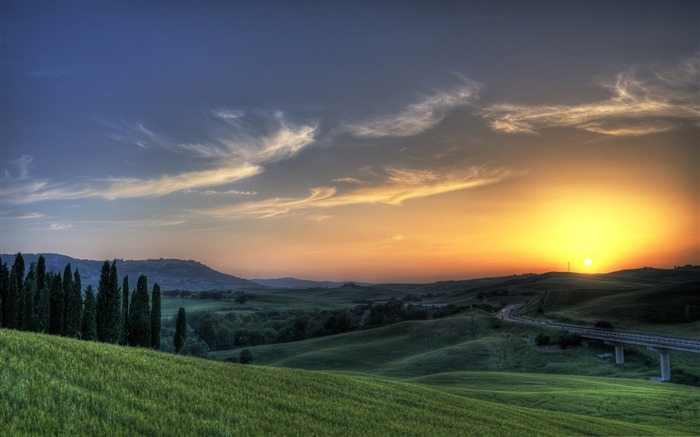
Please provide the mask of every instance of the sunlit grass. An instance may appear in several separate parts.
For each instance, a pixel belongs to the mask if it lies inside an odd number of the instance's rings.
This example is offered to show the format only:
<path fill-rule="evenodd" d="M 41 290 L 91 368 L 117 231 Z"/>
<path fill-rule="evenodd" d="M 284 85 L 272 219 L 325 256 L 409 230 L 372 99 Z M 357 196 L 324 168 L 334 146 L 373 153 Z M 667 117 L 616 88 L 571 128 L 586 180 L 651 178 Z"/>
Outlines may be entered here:
<path fill-rule="evenodd" d="M 0 330 L 0 427 L 4 435 L 388 435 L 562 435 L 582 434 L 635 435 L 674 434 L 667 429 L 549 411 L 495 404 L 415 384 L 364 376 L 226 364 L 150 351 L 5 330 Z"/>

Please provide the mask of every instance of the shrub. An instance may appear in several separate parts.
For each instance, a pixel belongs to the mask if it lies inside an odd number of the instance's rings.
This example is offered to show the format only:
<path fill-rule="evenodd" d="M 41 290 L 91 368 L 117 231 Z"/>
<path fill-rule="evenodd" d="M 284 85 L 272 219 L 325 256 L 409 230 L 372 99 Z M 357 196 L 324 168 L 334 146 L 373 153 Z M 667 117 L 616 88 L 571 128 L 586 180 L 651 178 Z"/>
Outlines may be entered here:
<path fill-rule="evenodd" d="M 540 333 L 536 336 L 535 340 L 535 344 L 538 346 L 544 346 L 549 345 L 551 341 L 549 336 L 545 334 L 541 333 Z"/>
<path fill-rule="evenodd" d="M 253 356 L 249 349 L 245 349 L 243 350 L 242 350 L 239 356 L 239 363 L 243 364 L 247 364 L 252 362 L 253 360 Z"/>

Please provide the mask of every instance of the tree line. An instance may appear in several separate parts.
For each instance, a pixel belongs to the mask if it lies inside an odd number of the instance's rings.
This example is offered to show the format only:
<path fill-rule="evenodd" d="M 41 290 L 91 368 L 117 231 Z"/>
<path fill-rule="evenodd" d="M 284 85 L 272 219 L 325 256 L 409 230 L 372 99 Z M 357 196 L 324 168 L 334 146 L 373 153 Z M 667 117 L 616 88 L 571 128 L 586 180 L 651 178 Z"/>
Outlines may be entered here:
<path fill-rule="evenodd" d="M 129 293 L 129 278 L 125 274 L 120 288 L 116 262 L 105 261 L 102 267 L 97 292 L 89 284 L 83 292 L 79 270 L 73 272 L 69 262 L 61 275 L 57 272 L 47 272 L 44 257 L 40 255 L 36 263 L 31 263 L 25 276 L 25 263 L 21 253 L 17 253 L 11 267 L 0 261 L 0 326 L 5 328 L 44 333 L 101 342 L 159 349 L 161 325 L 161 290 L 156 282 L 149 297 L 147 277 L 142 274 L 138 279 L 136 289 Z"/>

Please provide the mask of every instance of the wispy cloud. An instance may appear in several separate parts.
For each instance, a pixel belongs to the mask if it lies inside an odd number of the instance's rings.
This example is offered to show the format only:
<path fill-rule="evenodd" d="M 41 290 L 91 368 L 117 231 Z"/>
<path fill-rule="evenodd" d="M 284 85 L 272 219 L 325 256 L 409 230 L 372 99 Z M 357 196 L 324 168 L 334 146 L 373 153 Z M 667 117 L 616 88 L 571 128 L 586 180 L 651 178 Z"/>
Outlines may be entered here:
<path fill-rule="evenodd" d="M 428 170 L 387 168 L 384 182 L 376 186 L 352 190 L 345 193 L 339 193 L 336 187 L 319 187 L 311 189 L 310 195 L 304 198 L 276 198 L 243 203 L 227 207 L 216 208 L 195 212 L 215 217 L 232 218 L 254 217 L 267 218 L 287 214 L 294 211 L 316 208 L 329 208 L 360 204 L 380 204 L 397 206 L 408 200 L 425 197 L 497 183 L 516 175 L 512 170 L 500 168 L 492 169 L 481 165 L 481 167 L 472 167 L 460 173 L 438 173 Z"/>
<path fill-rule="evenodd" d="M 22 213 L 18 212 L 4 212 L 0 213 L 0 217 L 12 219 L 32 219 L 44 217 L 44 214 L 33 212 Z"/>
<path fill-rule="evenodd" d="M 33 162 L 33 157 L 29 155 L 24 155 L 19 158 L 10 161 L 11 168 L 7 168 L 3 169 L 3 180 L 6 182 L 19 181 L 27 179 L 29 177 L 29 173 L 30 167 Z"/>
<path fill-rule="evenodd" d="M 293 157 L 305 147 L 314 142 L 317 129 L 315 125 L 294 125 L 286 121 L 283 114 L 277 112 L 271 119 L 265 120 L 268 126 L 264 129 L 249 129 L 244 126 L 234 127 L 235 123 L 244 122 L 250 124 L 249 120 L 238 121 L 231 113 L 218 110 L 215 116 L 223 119 L 228 129 L 209 139 L 210 144 L 180 144 L 165 135 L 159 134 L 141 124 L 125 124 L 111 137 L 146 149 L 155 147 L 171 151 L 189 153 L 205 159 L 203 170 L 161 175 L 154 178 L 117 177 L 98 179 L 79 185 L 57 184 L 47 180 L 28 180 L 28 169 L 32 157 L 24 157 L 14 162 L 18 169 L 14 174 L 5 169 L 5 175 L 16 183 L 3 185 L 0 191 L 0 201 L 13 204 L 30 203 L 47 200 L 62 200 L 95 197 L 111 200 L 125 198 L 148 198 L 159 197 L 178 192 L 187 192 L 208 195 L 248 195 L 252 193 L 234 190 L 216 191 L 213 187 L 224 186 L 260 174 L 264 169 L 264 165 Z"/>
<path fill-rule="evenodd" d="M 333 179 L 333 182 L 343 183 L 350 184 L 360 184 L 363 182 L 360 180 L 355 178 L 349 177 L 343 177 L 341 178 L 337 178 Z"/>
<path fill-rule="evenodd" d="M 469 104 L 477 98 L 480 85 L 466 78 L 461 77 L 463 84 L 450 90 L 427 96 L 421 101 L 407 106 L 396 114 L 390 114 L 368 119 L 358 122 L 349 124 L 344 128 L 354 136 L 370 138 L 389 137 L 402 137 L 415 135 L 424 132 L 439 123 L 447 114 L 451 110 L 457 107 Z"/>
<path fill-rule="evenodd" d="M 74 226 L 72 224 L 60 223 L 52 223 L 48 226 L 50 230 L 60 231 L 69 229 L 70 228 Z"/>
<path fill-rule="evenodd" d="M 112 200 L 123 198 L 140 198 L 159 197 L 172 193 L 189 189 L 222 185 L 232 183 L 258 174 L 262 171 L 260 166 L 248 164 L 242 164 L 237 166 L 232 165 L 215 169 L 182 173 L 177 175 L 164 175 L 155 179 L 116 178 L 106 183 L 95 182 L 79 186 L 53 185 L 46 181 L 27 184 L 10 190 L 3 187 L 0 197 L 3 203 L 16 204 L 25 204 L 49 200 L 65 200 L 94 197 Z"/>
<path fill-rule="evenodd" d="M 183 191 L 183 194 L 190 194 L 208 196 L 253 196 L 258 193 L 254 191 L 228 190 L 224 191 L 210 190 L 205 190 L 187 189 Z"/>
<path fill-rule="evenodd" d="M 494 130 L 509 133 L 535 133 L 541 129 L 551 127 L 572 127 L 601 134 L 617 136 L 636 136 L 673 130 L 679 126 L 679 121 L 684 120 L 697 123 L 700 119 L 700 111 L 698 85 L 700 79 L 699 56 L 683 61 L 680 66 L 649 75 L 646 79 L 641 79 L 632 70 L 618 74 L 614 81 L 603 85 L 612 90 L 612 97 L 605 101 L 575 105 L 539 105 L 535 106 L 506 104 L 493 105 L 483 109 L 482 114 L 489 122 Z"/>

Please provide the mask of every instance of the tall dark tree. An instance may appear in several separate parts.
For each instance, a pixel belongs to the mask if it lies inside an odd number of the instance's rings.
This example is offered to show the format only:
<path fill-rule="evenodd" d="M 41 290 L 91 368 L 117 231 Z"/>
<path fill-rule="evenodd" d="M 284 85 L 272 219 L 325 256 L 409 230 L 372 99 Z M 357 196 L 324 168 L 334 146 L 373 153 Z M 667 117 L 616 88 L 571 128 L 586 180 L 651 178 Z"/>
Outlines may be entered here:
<path fill-rule="evenodd" d="M 102 267 L 101 274 L 98 286 L 96 321 L 98 341 L 110 343 L 118 343 L 121 333 L 121 304 L 118 286 L 118 280 L 116 277 L 116 259 L 111 266 L 109 262 L 105 261 Z"/>
<path fill-rule="evenodd" d="M 7 305 L 8 301 L 9 281 L 10 272 L 6 263 L 2 263 L 0 266 L 0 322 L 1 322 L 0 326 L 7 327 Z"/>
<path fill-rule="evenodd" d="M 38 332 L 49 332 L 50 320 L 50 286 L 53 275 L 50 273 L 46 273 L 42 282 L 43 285 L 41 289 L 37 289 L 37 298 L 35 299 L 36 305 L 37 329 Z"/>
<path fill-rule="evenodd" d="M 151 299 L 152 302 L 151 307 L 151 347 L 154 349 L 160 349 L 161 316 L 161 293 L 159 285 L 156 282 L 153 287 Z"/>
<path fill-rule="evenodd" d="M 36 263 L 31 263 L 29 271 L 24 281 L 24 292 L 25 296 L 23 301 L 23 305 L 21 317 L 21 329 L 25 331 L 36 331 L 37 327 L 36 321 L 34 304 L 36 291 Z"/>
<path fill-rule="evenodd" d="M 39 255 L 37 262 L 36 271 L 36 278 L 37 290 L 39 291 L 45 288 L 46 268 L 45 259 L 43 255 Z"/>
<path fill-rule="evenodd" d="M 8 289 L 6 302 L 6 306 L 5 327 L 12 329 L 17 329 L 19 326 L 19 290 L 17 282 L 17 276 L 15 270 L 15 265 L 13 265 L 9 272 Z"/>
<path fill-rule="evenodd" d="M 129 326 L 129 345 L 134 346 L 151 347 L 151 320 L 149 306 L 149 299 L 147 288 L 147 277 L 142 275 L 138 278 L 137 287 L 131 302 Z"/>
<path fill-rule="evenodd" d="M 81 338 L 84 340 L 88 340 L 93 341 L 97 340 L 96 315 L 96 303 L 92 287 L 92 285 L 88 285 L 85 292 L 85 298 L 82 322 L 82 329 Z"/>
<path fill-rule="evenodd" d="M 18 252 L 15 256 L 13 267 L 14 271 L 16 287 L 16 300 L 15 309 L 17 313 L 16 317 L 15 328 L 20 330 L 21 326 L 22 313 L 24 306 L 24 279 L 25 263 L 22 254 Z"/>
<path fill-rule="evenodd" d="M 186 341 L 186 337 L 187 325 L 185 307 L 180 307 L 178 311 L 176 322 L 176 330 L 174 338 L 175 353 L 179 353 Z"/>
<path fill-rule="evenodd" d="M 66 325 L 69 317 L 69 313 L 71 309 L 68 303 L 71 292 L 73 287 L 72 283 L 73 275 L 70 264 L 69 262 L 64 268 L 63 277 L 63 287 L 62 285 L 63 293 L 63 326 L 61 330 L 61 335 L 66 335 Z"/>
<path fill-rule="evenodd" d="M 81 292 L 81 277 L 77 268 L 74 273 L 71 289 L 66 300 L 66 308 L 67 306 L 65 326 L 66 326 L 65 335 L 69 337 L 80 338 L 82 329 L 81 323 L 82 315 L 82 308 L 83 304 Z"/>
<path fill-rule="evenodd" d="M 113 328 L 112 335 L 113 335 L 111 343 L 119 343 L 121 339 L 123 331 L 123 318 L 121 312 L 121 308 L 123 304 L 121 297 L 121 294 L 119 286 L 119 281 L 116 263 L 116 259 L 112 261 L 110 268 L 109 283 L 110 292 L 112 296 L 112 308 L 113 316 L 116 322 Z"/>
<path fill-rule="evenodd" d="M 51 276 L 50 294 L 49 334 L 62 335 L 65 323 L 64 318 L 64 312 L 65 302 L 63 288 L 63 282 L 60 273 L 56 273 Z"/>
<path fill-rule="evenodd" d="M 126 345 L 128 344 L 129 313 L 129 284 L 128 275 L 125 275 L 123 279 L 122 288 L 122 336 L 119 344 Z"/>

